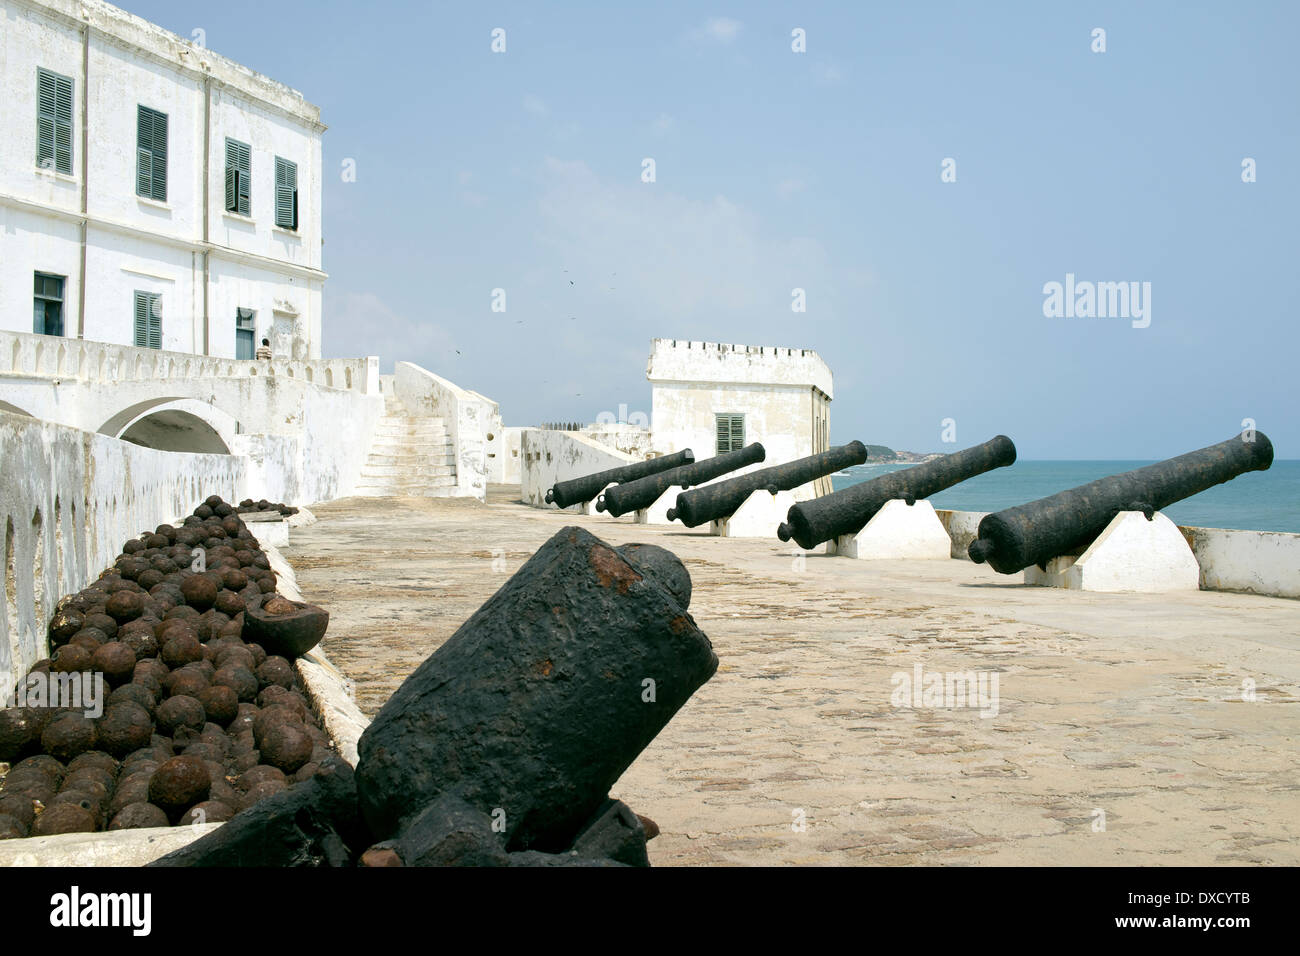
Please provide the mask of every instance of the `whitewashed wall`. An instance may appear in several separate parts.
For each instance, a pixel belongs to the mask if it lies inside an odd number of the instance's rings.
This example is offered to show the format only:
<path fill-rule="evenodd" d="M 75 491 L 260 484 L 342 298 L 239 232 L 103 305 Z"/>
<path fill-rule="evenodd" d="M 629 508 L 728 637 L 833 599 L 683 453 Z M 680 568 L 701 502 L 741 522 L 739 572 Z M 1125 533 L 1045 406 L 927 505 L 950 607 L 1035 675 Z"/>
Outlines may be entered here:
<path fill-rule="evenodd" d="M 3 603 L 0 607 L 0 680 L 13 681 L 46 654 L 45 628 L 58 598 L 89 583 L 114 560 L 124 542 L 144 530 L 180 519 L 210 494 L 238 501 L 246 483 L 246 462 L 239 457 L 158 452 L 106 437 L 0 412 L 0 462 L 5 480 L 0 485 L 0 528 L 4 551 Z"/>
<path fill-rule="evenodd" d="M 579 433 L 547 430 L 528 429 L 521 434 L 521 496 L 523 501 L 537 507 L 555 508 L 544 500 L 546 493 L 555 483 L 643 460 L 601 444 Z"/>

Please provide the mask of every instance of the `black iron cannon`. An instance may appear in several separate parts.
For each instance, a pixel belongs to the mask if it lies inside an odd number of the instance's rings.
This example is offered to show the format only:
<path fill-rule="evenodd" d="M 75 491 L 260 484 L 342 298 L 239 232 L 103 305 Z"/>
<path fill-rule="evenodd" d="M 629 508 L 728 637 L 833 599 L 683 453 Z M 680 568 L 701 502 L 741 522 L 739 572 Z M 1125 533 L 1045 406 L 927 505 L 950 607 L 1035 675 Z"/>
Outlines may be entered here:
<path fill-rule="evenodd" d="M 773 494 L 783 490 L 789 490 L 845 468 L 864 463 L 868 457 L 866 447 L 858 440 L 821 453 L 776 466 L 766 468 L 679 494 L 674 508 L 667 510 L 668 521 L 680 519 L 688 528 L 710 521 L 730 517 L 756 490 L 765 490 Z"/>
<path fill-rule="evenodd" d="M 695 458 L 692 450 L 688 448 L 672 454 L 653 458 L 557 483 L 545 495 L 545 503 L 553 503 L 562 508 L 593 500 L 608 484 L 629 482 L 643 477 L 693 463 Z"/>
<path fill-rule="evenodd" d="M 968 547 L 968 554 L 975 563 L 986 562 L 999 573 L 1012 574 L 1036 564 L 1041 566 L 1054 557 L 1078 552 L 1092 542 L 1120 511 L 1142 511 L 1150 521 L 1155 511 L 1250 471 L 1269 469 L 1273 460 L 1273 446 L 1262 432 L 1245 433 L 1206 448 L 1127 472 L 1106 477 L 1041 499 L 985 516 L 981 521 L 975 538 Z"/>
<path fill-rule="evenodd" d="M 720 454 L 710 458 L 628 482 L 618 484 L 596 499 L 596 508 L 617 517 L 631 511 L 647 507 L 660 497 L 667 489 L 676 485 L 685 490 L 746 466 L 765 461 L 765 450 L 760 443 L 755 442 L 735 451 Z"/>
<path fill-rule="evenodd" d="M 336 763 L 299 787 L 271 796 L 204 837 L 153 865 L 596 865 L 613 862 L 647 865 L 643 821 L 608 795 L 608 790 L 718 666 L 717 655 L 689 612 L 692 580 L 683 563 L 670 552 L 650 544 L 609 545 L 579 527 L 566 527 L 552 537 L 397 689 L 359 738 L 357 770 Z"/>
<path fill-rule="evenodd" d="M 928 462 L 887 474 L 816 499 L 791 506 L 786 521 L 778 527 L 778 537 L 783 541 L 795 540 L 803 549 L 811 549 L 823 542 L 860 531 L 888 501 L 901 498 L 911 504 L 984 472 L 1012 464 L 1016 459 L 1016 448 L 1008 437 L 1000 435 L 984 443 Z"/>

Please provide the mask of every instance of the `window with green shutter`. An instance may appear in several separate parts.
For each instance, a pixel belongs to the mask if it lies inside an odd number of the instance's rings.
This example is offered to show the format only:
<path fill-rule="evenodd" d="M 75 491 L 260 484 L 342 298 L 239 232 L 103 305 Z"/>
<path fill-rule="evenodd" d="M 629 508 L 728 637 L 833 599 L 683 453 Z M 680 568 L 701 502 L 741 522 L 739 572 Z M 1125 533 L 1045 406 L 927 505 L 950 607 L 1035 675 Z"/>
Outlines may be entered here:
<path fill-rule="evenodd" d="M 134 294 L 134 344 L 138 347 L 161 349 L 161 295 L 137 290 Z"/>
<path fill-rule="evenodd" d="M 246 144 L 226 138 L 225 186 L 225 209 L 246 216 L 251 216 L 251 148 Z"/>
<path fill-rule="evenodd" d="M 69 175 L 73 174 L 72 127 L 73 97 L 73 80 L 68 77 L 38 68 L 38 127 L 36 164 L 41 168 L 55 170 Z"/>
<path fill-rule="evenodd" d="M 138 109 L 137 122 L 137 194 L 143 197 L 165 202 L 167 195 L 168 116 L 163 113 L 141 105 Z"/>
<path fill-rule="evenodd" d="M 276 156 L 275 161 L 275 222 L 278 227 L 296 231 L 298 227 L 298 209 L 297 164 Z"/>
<path fill-rule="evenodd" d="M 745 444 L 745 437 L 744 414 L 726 413 L 715 414 L 717 455 L 743 448 Z"/>

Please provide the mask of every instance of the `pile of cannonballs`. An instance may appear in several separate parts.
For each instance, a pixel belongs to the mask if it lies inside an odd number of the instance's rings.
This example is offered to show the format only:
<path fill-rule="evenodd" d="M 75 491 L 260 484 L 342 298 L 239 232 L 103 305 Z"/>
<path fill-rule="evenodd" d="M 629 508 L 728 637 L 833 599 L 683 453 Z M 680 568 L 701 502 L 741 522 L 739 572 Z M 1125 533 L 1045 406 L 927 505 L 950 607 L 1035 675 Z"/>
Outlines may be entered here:
<path fill-rule="evenodd" d="M 254 512 L 277 512 L 285 516 L 291 516 L 299 513 L 298 507 L 292 507 L 284 503 L 272 503 L 266 499 L 262 499 L 255 502 L 251 499 L 243 499 L 236 508 L 236 512 L 240 514 Z"/>
<path fill-rule="evenodd" d="M 115 564 L 86 589 L 61 599 L 47 629 L 52 656 L 35 664 L 24 683 L 54 687 L 79 674 L 82 686 L 103 675 L 102 714 L 94 718 L 84 706 L 18 706 L 0 711 L 0 839 L 224 821 L 262 799 L 309 779 L 330 752 L 330 739 L 316 721 L 293 663 L 243 639 L 244 612 L 275 593 L 276 579 L 266 556 L 232 507 L 214 495 L 179 526 L 163 525 L 126 543 Z"/>

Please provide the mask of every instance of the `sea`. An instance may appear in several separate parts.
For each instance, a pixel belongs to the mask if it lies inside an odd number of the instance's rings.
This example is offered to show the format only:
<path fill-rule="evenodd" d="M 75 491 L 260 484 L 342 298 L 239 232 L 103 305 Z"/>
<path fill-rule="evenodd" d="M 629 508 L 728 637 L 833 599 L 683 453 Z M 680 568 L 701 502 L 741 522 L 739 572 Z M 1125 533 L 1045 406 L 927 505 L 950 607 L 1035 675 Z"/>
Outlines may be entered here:
<path fill-rule="evenodd" d="M 1163 513 L 1179 525 L 1234 529 L 1300 533 L 1300 460 L 1275 461 L 1269 470 L 1244 474 L 1163 509 Z M 975 477 L 931 497 L 930 502 L 938 509 L 990 512 L 1018 505 L 1101 478 L 1147 465 L 1151 461 L 1071 461 L 1025 460 Z M 831 479 L 835 491 L 913 465 L 869 462 L 835 474 Z"/>

